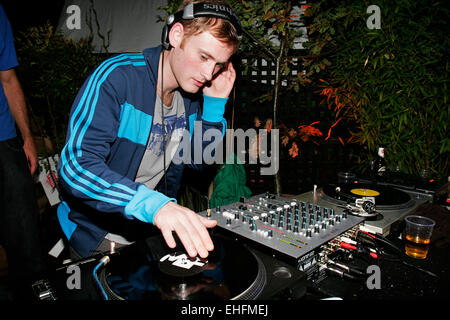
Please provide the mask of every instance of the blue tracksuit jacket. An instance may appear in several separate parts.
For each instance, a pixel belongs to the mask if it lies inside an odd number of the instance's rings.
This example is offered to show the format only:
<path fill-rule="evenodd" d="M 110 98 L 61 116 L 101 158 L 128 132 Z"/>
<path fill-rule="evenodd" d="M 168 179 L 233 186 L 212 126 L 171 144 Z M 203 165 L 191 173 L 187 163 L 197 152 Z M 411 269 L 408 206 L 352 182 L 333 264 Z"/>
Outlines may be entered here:
<path fill-rule="evenodd" d="M 123 234 L 126 225 L 134 220 L 152 223 L 154 214 L 169 201 L 175 201 L 184 166 L 172 162 L 166 174 L 167 182 L 167 195 L 163 194 L 134 181 L 152 129 L 152 120 L 155 106 L 158 65 L 161 47 L 145 49 L 142 53 L 119 55 L 105 60 L 87 79 L 80 90 L 71 109 L 65 147 L 62 150 L 58 167 L 58 181 L 60 188 L 61 203 L 57 211 L 58 218 L 63 231 L 72 247 L 83 257 L 91 255 L 108 232 Z M 213 128 L 225 132 L 226 122 L 223 116 L 226 99 L 205 98 L 203 103 L 200 95 L 183 94 L 186 114 L 186 126 L 190 133 L 190 139 L 194 141 L 194 121 L 201 121 L 203 131 Z M 191 165 L 201 170 L 201 165 Z M 202 142 L 204 147 L 211 142 Z"/>

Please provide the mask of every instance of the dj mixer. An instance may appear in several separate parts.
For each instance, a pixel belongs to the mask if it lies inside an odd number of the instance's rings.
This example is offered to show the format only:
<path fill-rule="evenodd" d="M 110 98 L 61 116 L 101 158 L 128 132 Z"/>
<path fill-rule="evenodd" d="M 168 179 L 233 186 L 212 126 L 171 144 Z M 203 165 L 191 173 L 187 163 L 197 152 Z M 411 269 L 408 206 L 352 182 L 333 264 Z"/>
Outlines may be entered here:
<path fill-rule="evenodd" d="M 206 210 L 198 214 L 218 221 L 219 228 L 224 232 L 238 238 L 246 240 L 269 252 L 274 256 L 282 258 L 295 263 L 299 262 L 303 256 L 364 221 L 365 218 L 349 215 L 344 211 L 338 211 L 332 208 L 318 205 L 311 202 L 285 198 L 269 193 L 265 193 L 227 205 Z"/>

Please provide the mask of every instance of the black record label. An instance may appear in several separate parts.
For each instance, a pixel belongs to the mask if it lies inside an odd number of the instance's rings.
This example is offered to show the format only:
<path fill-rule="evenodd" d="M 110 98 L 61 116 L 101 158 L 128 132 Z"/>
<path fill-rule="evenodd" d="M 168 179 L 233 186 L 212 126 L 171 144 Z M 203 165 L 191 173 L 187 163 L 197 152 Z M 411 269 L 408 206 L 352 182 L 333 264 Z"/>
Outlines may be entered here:
<path fill-rule="evenodd" d="M 187 277 L 195 275 L 200 273 L 208 267 L 208 262 L 206 259 L 202 259 L 198 257 L 192 258 L 188 256 L 185 252 L 174 252 L 166 255 L 160 259 L 158 265 L 160 270 L 166 274 L 171 276 L 178 277 Z"/>

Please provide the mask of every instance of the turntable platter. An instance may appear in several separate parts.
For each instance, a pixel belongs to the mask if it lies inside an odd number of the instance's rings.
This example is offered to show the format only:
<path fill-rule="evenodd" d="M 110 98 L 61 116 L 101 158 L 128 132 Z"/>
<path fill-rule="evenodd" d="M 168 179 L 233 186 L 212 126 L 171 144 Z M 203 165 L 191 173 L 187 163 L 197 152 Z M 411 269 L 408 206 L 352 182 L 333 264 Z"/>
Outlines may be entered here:
<path fill-rule="evenodd" d="M 324 195 L 324 199 L 336 203 L 340 204 L 355 203 L 356 199 L 364 197 L 375 197 L 375 204 L 378 209 L 392 210 L 396 210 L 400 208 L 406 208 L 414 205 L 414 202 L 409 194 L 400 190 L 391 187 L 371 184 L 353 183 L 347 184 L 328 184 L 324 186 L 322 190 Z"/>
<path fill-rule="evenodd" d="M 100 273 L 100 281 L 110 299 L 127 300 L 222 300 L 253 299 L 257 297 L 266 281 L 266 275 L 264 264 L 250 250 L 234 241 L 216 235 L 213 239 L 215 248 L 206 259 L 190 259 L 183 251 L 179 251 L 182 246 L 177 246 L 178 251 L 168 248 L 163 242 L 162 237 L 144 245 L 127 247 L 117 253 Z"/>

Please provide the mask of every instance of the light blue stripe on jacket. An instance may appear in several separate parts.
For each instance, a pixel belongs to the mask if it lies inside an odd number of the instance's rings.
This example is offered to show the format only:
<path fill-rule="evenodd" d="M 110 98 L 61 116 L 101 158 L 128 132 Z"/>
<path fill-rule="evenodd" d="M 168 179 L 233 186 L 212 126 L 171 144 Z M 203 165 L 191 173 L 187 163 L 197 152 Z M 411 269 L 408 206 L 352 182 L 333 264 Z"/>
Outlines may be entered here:
<path fill-rule="evenodd" d="M 83 168 L 78 162 L 75 155 L 82 156 L 81 146 L 84 135 L 92 120 L 99 93 L 99 89 L 109 74 L 117 67 L 123 65 L 132 64 L 136 66 L 145 66 L 145 62 L 142 54 L 125 54 L 106 61 L 97 69 L 90 79 L 84 92 L 71 118 L 70 124 L 71 134 L 68 142 L 62 153 L 61 160 L 68 174 L 73 180 L 66 176 L 63 169 L 62 178 L 75 189 L 92 198 L 124 206 L 129 202 L 136 191 L 122 184 L 117 183 L 111 184 L 89 171 Z M 124 191 L 122 193 L 110 190 L 111 187 Z M 69 168 L 71 163 L 78 173 Z M 94 180 L 94 184 L 81 176 Z M 104 188 L 98 187 L 95 183 L 101 184 Z M 74 126 L 75 120 L 80 113 L 80 115 Z M 74 140 L 77 136 L 76 144 L 74 144 Z M 122 198 L 122 201 L 113 198 Z M 69 159 L 65 156 L 68 152 Z M 83 121 L 85 121 L 83 125 L 80 130 Z M 130 60 L 137 59 L 137 61 Z M 73 181 L 76 181 L 76 185 Z"/>

